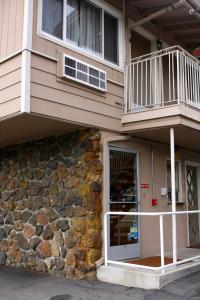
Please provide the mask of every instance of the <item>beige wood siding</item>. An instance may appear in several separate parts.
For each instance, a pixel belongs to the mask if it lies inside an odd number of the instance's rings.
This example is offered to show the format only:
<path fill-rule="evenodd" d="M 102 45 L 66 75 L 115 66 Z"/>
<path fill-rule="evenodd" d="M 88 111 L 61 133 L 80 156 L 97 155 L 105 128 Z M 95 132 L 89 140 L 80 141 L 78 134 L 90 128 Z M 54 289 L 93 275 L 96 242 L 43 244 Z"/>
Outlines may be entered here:
<path fill-rule="evenodd" d="M 2 118 L 15 114 L 20 111 L 20 107 L 21 87 L 21 55 L 19 55 L 15 57 L 4 62 L 0 64 L 0 118 Z"/>
<path fill-rule="evenodd" d="M 24 0 L 1 0 L 0 3 L 0 60 L 1 60 L 17 52 L 17 51 L 21 50 L 22 46 L 23 30 L 23 18 L 24 4 Z"/>
<path fill-rule="evenodd" d="M 52 42 L 44 38 L 37 34 L 38 1 L 34 1 L 33 26 L 33 41 L 32 45 L 33 51 L 37 51 L 41 55 L 32 54 L 32 70 L 31 75 L 32 79 L 31 90 L 31 112 L 45 114 L 54 117 L 87 125 L 91 125 L 119 131 L 121 127 L 121 114 L 122 110 L 124 87 L 123 89 L 124 76 L 123 72 L 115 68 L 110 67 L 93 59 L 78 53 L 58 44 Z M 108 90 L 106 94 L 93 89 L 63 78 L 60 71 L 62 58 L 65 53 L 103 70 L 107 72 L 108 86 Z M 117 7 L 120 8 L 121 1 L 117 1 Z"/>
<path fill-rule="evenodd" d="M 57 76 L 57 70 L 58 62 L 43 57 L 32 53 L 31 85 L 31 112 L 50 116 L 72 122 L 79 123 L 84 125 L 97 126 L 103 128 L 107 128 L 115 130 L 120 130 L 121 122 L 121 105 L 123 97 L 123 88 L 111 82 L 108 83 L 108 89 L 107 93 L 103 93 L 72 81 Z"/>

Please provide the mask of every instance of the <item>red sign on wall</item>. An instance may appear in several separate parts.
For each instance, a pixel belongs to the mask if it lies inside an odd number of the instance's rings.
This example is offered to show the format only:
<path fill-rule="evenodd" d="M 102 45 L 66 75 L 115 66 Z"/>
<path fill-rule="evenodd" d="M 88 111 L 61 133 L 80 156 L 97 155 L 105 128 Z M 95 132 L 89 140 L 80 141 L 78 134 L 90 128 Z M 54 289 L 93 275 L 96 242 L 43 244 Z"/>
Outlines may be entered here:
<path fill-rule="evenodd" d="M 142 189 L 149 189 L 150 185 L 149 187 L 149 184 L 145 183 L 142 183 L 141 186 Z"/>

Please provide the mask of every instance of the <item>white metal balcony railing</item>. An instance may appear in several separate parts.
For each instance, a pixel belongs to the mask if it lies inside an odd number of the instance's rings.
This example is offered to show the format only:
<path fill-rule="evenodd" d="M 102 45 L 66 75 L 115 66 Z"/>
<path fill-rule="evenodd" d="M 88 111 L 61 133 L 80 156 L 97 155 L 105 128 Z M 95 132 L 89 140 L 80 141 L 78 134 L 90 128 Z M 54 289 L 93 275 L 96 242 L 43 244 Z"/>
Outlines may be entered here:
<path fill-rule="evenodd" d="M 196 210 L 194 211 L 187 211 L 165 212 L 156 212 L 152 213 L 144 212 L 107 212 L 104 216 L 104 244 L 105 266 L 112 264 L 120 266 L 128 266 L 132 268 L 150 270 L 155 271 L 159 271 L 164 274 L 168 270 L 169 270 L 173 267 L 187 263 L 196 261 L 200 262 L 200 250 L 198 255 L 182 259 L 177 259 L 177 244 L 175 245 L 176 249 L 173 249 L 173 253 L 172 257 L 174 262 L 165 265 L 165 256 L 164 233 L 164 222 L 165 216 L 169 216 L 176 217 L 180 215 L 184 215 L 188 218 L 189 215 L 194 214 L 200 214 L 200 210 Z M 108 250 L 109 242 L 108 235 L 109 229 L 108 224 L 109 216 L 113 216 L 111 215 L 121 216 L 154 217 L 159 217 L 159 225 L 160 235 L 158 238 L 160 241 L 160 253 L 161 263 L 160 267 L 154 267 L 143 265 L 133 264 L 133 260 L 131 263 L 123 261 L 115 261 L 111 259 L 113 258 L 108 257 Z M 176 241 L 178 236 L 175 229 Z M 174 228 L 172 224 L 172 236 Z M 141 235 L 140 227 L 138 231 Z M 171 246 L 174 247 L 174 245 Z"/>
<path fill-rule="evenodd" d="M 171 105 L 176 105 L 182 103 L 200 109 L 200 62 L 185 50 L 178 46 L 173 46 L 175 47 L 168 48 L 155 52 L 127 61 L 125 65 L 125 96 L 124 113 L 136 112 L 145 109 L 149 109 L 168 106 Z"/>

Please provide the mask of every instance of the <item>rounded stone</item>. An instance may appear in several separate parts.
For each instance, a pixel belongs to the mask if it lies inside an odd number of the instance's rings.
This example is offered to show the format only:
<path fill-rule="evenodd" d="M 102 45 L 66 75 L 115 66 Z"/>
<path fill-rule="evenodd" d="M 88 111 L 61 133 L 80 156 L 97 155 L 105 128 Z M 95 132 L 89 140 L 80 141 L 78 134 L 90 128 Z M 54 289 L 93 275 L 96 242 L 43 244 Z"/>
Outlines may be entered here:
<path fill-rule="evenodd" d="M 34 238 L 31 238 L 29 243 L 30 247 L 31 248 L 35 250 L 38 245 L 39 245 L 42 240 L 41 239 L 37 237 L 32 237 Z"/>
<path fill-rule="evenodd" d="M 39 211 L 36 215 L 36 219 L 37 223 L 44 225 L 48 223 L 48 220 L 44 212 L 45 211 Z"/>
<path fill-rule="evenodd" d="M 42 238 L 45 240 L 51 240 L 53 238 L 54 234 L 52 230 L 50 225 L 47 225 L 44 230 L 43 235 L 42 233 Z"/>
<path fill-rule="evenodd" d="M 37 223 L 36 218 L 36 216 L 34 215 L 32 215 L 28 222 L 30 222 L 28 223 L 35 227 Z"/>
<path fill-rule="evenodd" d="M 37 225 L 36 228 L 36 235 L 39 236 L 43 233 L 44 230 L 44 226 L 42 225 Z"/>
<path fill-rule="evenodd" d="M 51 240 L 51 256 L 55 257 L 59 257 L 60 254 L 58 245 L 56 241 L 57 240 L 53 240 L 52 242 Z"/>
<path fill-rule="evenodd" d="M 35 235 L 35 231 L 33 226 L 25 223 L 23 226 L 23 230 L 24 234 L 27 238 L 30 238 Z"/>
<path fill-rule="evenodd" d="M 85 232 L 85 218 L 77 217 L 76 217 L 72 219 L 71 224 L 72 222 L 72 227 L 75 231 L 83 233 Z"/>
<path fill-rule="evenodd" d="M 4 223 L 4 219 L 2 215 L 0 215 L 0 225 L 3 225 Z"/>
<path fill-rule="evenodd" d="M 58 218 L 58 214 L 55 212 L 53 208 L 45 208 L 45 213 L 47 218 L 49 222 L 51 222 L 57 219 Z"/>
<path fill-rule="evenodd" d="M 23 222 L 21 221 L 16 221 L 14 224 L 14 229 L 17 231 L 22 231 L 23 229 Z"/>
<path fill-rule="evenodd" d="M 6 233 L 4 229 L 5 228 L 0 227 L 0 240 L 2 240 L 6 237 Z"/>
<path fill-rule="evenodd" d="M 19 248 L 26 250 L 30 249 L 29 248 L 29 246 L 27 238 L 21 233 L 17 233 L 16 237 L 18 246 L 19 246 Z"/>
<path fill-rule="evenodd" d="M 41 186 L 44 188 L 48 188 L 49 187 L 51 182 L 49 177 L 44 177 L 41 182 Z"/>
<path fill-rule="evenodd" d="M 13 217 L 11 213 L 9 212 L 6 217 L 5 220 L 5 224 L 8 224 L 13 225 L 14 223 Z"/>
<path fill-rule="evenodd" d="M 61 258 L 55 258 L 53 262 L 54 268 L 56 270 L 62 270 L 64 268 L 65 264 L 63 259 Z"/>
<path fill-rule="evenodd" d="M 58 228 L 62 231 L 64 232 L 65 231 L 69 229 L 70 229 L 69 223 L 68 220 L 64 219 L 60 219 L 59 221 L 58 219 L 57 225 L 58 223 Z"/>
<path fill-rule="evenodd" d="M 64 245 L 64 241 L 62 232 L 60 231 L 55 231 L 54 236 L 55 234 L 55 239 L 57 243 L 59 246 L 63 246 Z"/>
<path fill-rule="evenodd" d="M 36 250 L 36 254 L 39 258 L 44 259 L 51 256 L 51 247 L 49 241 L 45 240 L 46 241 L 42 241 L 37 247 Z"/>
<path fill-rule="evenodd" d="M 23 222 L 27 222 L 28 220 L 32 215 L 32 213 L 30 211 L 26 210 L 22 213 L 22 220 Z"/>
<path fill-rule="evenodd" d="M 7 253 L 5 252 L 0 252 L 0 265 L 5 265 L 7 260 Z"/>

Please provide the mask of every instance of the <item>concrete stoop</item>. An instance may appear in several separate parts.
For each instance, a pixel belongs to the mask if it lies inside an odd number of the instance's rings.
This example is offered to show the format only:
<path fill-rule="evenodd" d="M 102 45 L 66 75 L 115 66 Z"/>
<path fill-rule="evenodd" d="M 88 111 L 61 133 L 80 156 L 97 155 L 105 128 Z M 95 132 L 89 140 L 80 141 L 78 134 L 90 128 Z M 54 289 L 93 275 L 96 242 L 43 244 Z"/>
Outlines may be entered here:
<path fill-rule="evenodd" d="M 101 281 L 125 286 L 132 287 L 147 289 L 159 289 L 168 284 L 178 279 L 199 271 L 200 271 L 200 261 L 196 262 L 192 262 L 181 265 L 176 266 L 169 269 L 163 274 L 159 271 L 155 271 L 138 269 L 132 267 L 126 266 L 118 266 L 110 264 L 107 266 L 100 266 L 97 270 L 97 278 Z"/>

